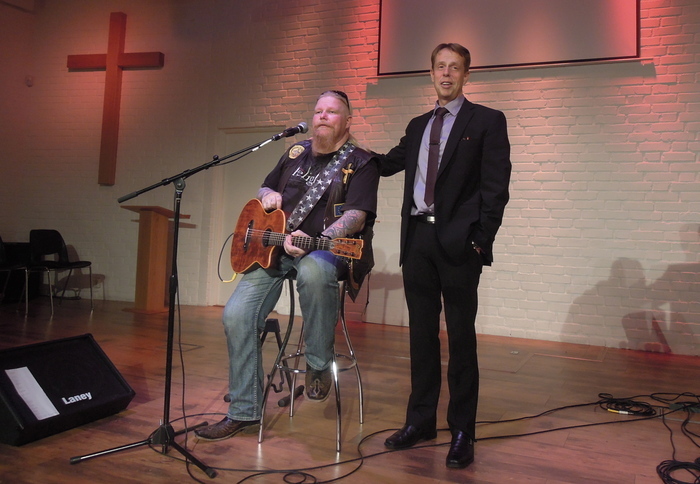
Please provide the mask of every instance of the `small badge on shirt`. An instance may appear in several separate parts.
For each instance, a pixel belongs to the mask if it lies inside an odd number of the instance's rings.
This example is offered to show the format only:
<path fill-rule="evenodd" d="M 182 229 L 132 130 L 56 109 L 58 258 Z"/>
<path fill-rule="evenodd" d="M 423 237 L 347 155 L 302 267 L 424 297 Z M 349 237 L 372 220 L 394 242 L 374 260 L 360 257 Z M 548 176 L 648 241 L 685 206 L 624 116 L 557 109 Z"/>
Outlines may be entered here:
<path fill-rule="evenodd" d="M 301 145 L 296 145 L 292 146 L 289 151 L 289 158 L 291 159 L 295 159 L 305 151 L 305 148 Z"/>
<path fill-rule="evenodd" d="M 338 218 L 342 216 L 342 210 L 343 204 L 334 204 L 334 215 L 337 219 Z"/>

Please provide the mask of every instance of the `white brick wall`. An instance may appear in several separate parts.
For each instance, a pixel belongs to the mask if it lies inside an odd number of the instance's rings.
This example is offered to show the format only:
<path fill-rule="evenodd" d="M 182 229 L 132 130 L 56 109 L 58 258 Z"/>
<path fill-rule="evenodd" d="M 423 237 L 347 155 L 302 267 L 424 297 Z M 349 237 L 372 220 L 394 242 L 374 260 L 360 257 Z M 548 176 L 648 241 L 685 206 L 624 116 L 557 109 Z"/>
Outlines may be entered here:
<path fill-rule="evenodd" d="M 0 214 L 0 234 L 6 240 L 26 240 L 29 229 L 50 226 L 60 229 L 82 257 L 93 260 L 96 272 L 104 275 L 107 298 L 133 301 L 136 237 L 132 214 L 116 204 L 119 197 L 223 153 L 226 142 L 221 129 L 294 124 L 309 119 L 311 106 L 321 89 L 340 88 L 349 94 L 355 109 L 354 134 L 372 149 L 385 152 L 398 141 L 409 119 L 428 110 L 435 98 L 428 76 L 376 79 L 379 0 L 271 0 L 260 2 L 113 0 L 95 3 L 68 0 L 38 4 L 33 15 L 0 5 L 0 38 L 9 48 L 0 53 L 0 86 L 7 95 L 0 98 L 0 201 L 5 208 Z M 495 248 L 497 262 L 483 274 L 478 330 L 483 333 L 700 355 L 700 167 L 698 156 L 700 149 L 700 7 L 696 0 L 641 0 L 641 61 L 494 71 L 474 71 L 465 90 L 470 100 L 503 110 L 508 118 L 513 164 L 511 199 Z M 105 52 L 109 12 L 127 12 L 127 52 L 160 50 L 166 54 L 164 69 L 125 72 L 117 186 L 98 187 L 96 180 L 104 75 L 100 72 L 68 73 L 65 64 L 67 54 Z M 217 287 L 215 267 L 222 231 L 219 208 L 226 190 L 243 190 L 251 187 L 222 187 L 214 171 L 188 179 L 182 209 L 198 227 L 182 231 L 179 269 L 182 302 L 190 304 L 210 304 Z M 407 324 L 398 261 L 398 231 L 402 176 L 381 181 L 379 219 L 375 241 L 377 260 L 364 319 L 376 323 Z M 131 202 L 172 206 L 172 189 L 160 188 Z M 35 87 L 23 86 L 25 75 L 34 75 Z M 360 318 L 363 306 L 351 306 L 351 316 Z M 273 164 L 282 147 L 269 148 Z"/>

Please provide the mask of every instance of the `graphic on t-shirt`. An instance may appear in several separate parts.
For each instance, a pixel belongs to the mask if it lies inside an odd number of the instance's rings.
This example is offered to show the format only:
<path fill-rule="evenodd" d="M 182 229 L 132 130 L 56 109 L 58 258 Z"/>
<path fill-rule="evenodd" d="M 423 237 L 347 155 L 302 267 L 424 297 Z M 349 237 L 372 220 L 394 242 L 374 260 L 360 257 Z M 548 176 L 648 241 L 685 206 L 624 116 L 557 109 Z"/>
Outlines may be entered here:
<path fill-rule="evenodd" d="M 292 177 L 296 177 L 302 179 L 305 183 L 307 187 L 313 185 L 318 178 L 320 174 L 317 169 L 312 171 L 313 165 L 308 167 L 304 173 L 303 167 L 299 167 L 292 173 Z M 316 173 L 312 172 L 316 171 Z"/>

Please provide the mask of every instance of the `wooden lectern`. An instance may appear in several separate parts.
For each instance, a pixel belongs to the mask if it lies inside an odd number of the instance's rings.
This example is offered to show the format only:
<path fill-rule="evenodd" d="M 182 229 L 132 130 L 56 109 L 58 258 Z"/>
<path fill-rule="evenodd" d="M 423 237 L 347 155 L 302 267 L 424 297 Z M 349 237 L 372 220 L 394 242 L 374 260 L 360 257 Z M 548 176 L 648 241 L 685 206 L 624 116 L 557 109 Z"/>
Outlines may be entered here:
<path fill-rule="evenodd" d="M 168 311 L 168 295 L 166 291 L 171 263 L 172 252 L 171 241 L 172 237 L 171 220 L 175 215 L 174 211 L 158 206 L 123 206 L 121 207 L 139 214 L 139 226 L 136 279 L 135 302 L 135 308 L 126 310 L 141 313 L 156 313 Z M 180 224 L 181 228 L 193 228 L 193 224 Z M 180 214 L 180 219 L 187 219 L 191 216 Z"/>

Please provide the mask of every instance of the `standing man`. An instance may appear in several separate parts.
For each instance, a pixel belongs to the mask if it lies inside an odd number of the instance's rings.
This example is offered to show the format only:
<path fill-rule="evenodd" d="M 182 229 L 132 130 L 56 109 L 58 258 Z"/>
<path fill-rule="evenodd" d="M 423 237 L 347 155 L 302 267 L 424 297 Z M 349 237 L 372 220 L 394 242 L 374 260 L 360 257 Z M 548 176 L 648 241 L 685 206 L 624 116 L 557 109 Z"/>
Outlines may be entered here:
<path fill-rule="evenodd" d="M 432 54 L 430 75 L 437 94 L 437 102 L 433 110 L 410 121 L 398 146 L 380 158 L 382 177 L 405 170 L 405 184 L 402 214 L 400 263 L 403 267 L 404 290 L 409 312 L 411 371 L 411 392 L 408 402 L 405 426 L 385 440 L 385 446 L 391 449 L 402 449 L 436 437 L 438 399 L 441 385 L 440 318 L 443 302 L 449 345 L 447 379 L 450 395 L 446 418 L 453 438 L 446 460 L 447 467 L 463 468 L 473 462 L 479 379 L 475 322 L 477 311 L 477 292 L 482 266 L 491 264 L 493 243 L 509 198 L 508 188 L 511 170 L 510 149 L 504 113 L 468 101 L 461 92 L 469 77 L 470 52 L 455 42 L 437 45 Z"/>
<path fill-rule="evenodd" d="M 241 433 L 256 432 L 262 414 L 264 374 L 260 338 L 266 319 L 279 299 L 285 279 L 296 277 L 301 309 L 305 324 L 306 396 L 310 401 L 323 402 L 328 397 L 332 381 L 330 366 L 332 362 L 335 332 L 340 302 L 338 280 L 346 277 L 359 284 L 363 275 L 354 270 L 356 266 L 328 251 L 312 249 L 321 246 L 320 238 L 335 239 L 362 233 L 365 237 L 363 258 L 371 254 L 370 233 L 375 220 L 379 175 L 378 164 L 371 154 L 359 148 L 350 133 L 352 114 L 347 94 L 332 89 L 321 94 L 316 103 L 313 119 L 313 138 L 297 143 L 290 147 L 264 181 L 256 196 L 265 211 L 281 209 L 287 214 L 287 229 L 292 234 L 285 237 L 284 250 L 268 269 L 260 267 L 244 274 L 224 309 L 223 322 L 228 344 L 229 362 L 229 390 L 230 404 L 226 417 L 219 422 L 194 431 L 200 440 L 219 441 Z M 303 248 L 293 245 L 293 237 L 312 242 Z"/>

